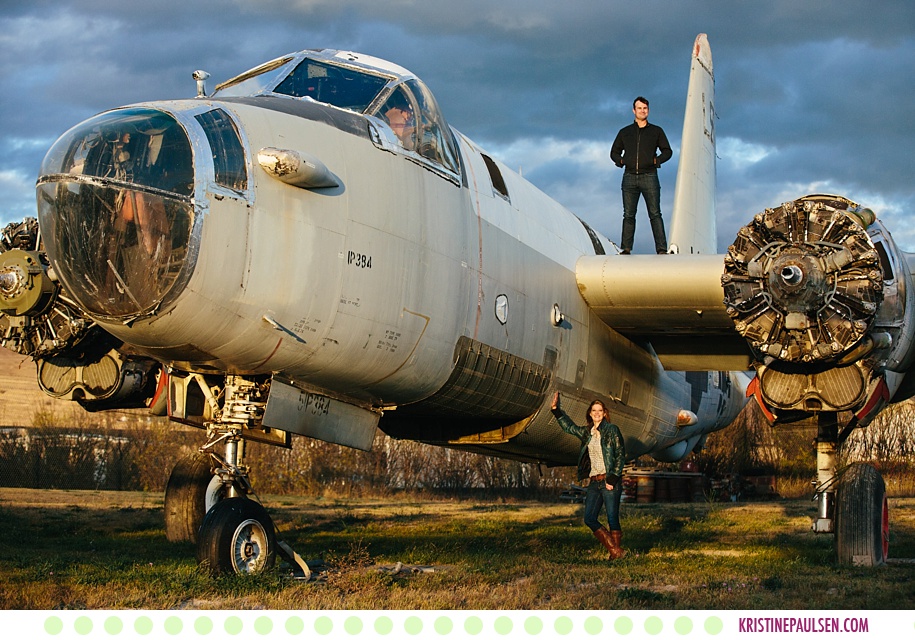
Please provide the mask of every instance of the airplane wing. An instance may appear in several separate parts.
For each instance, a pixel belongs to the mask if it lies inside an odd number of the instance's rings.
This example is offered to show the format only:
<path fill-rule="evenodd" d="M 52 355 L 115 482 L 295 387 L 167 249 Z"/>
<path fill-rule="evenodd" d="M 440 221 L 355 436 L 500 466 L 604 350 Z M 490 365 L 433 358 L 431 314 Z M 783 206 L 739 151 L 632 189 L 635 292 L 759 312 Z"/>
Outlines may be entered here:
<path fill-rule="evenodd" d="M 636 342 L 650 342 L 665 368 L 675 370 L 747 370 L 751 368 L 752 355 L 743 336 L 736 332 L 734 322 L 725 309 L 721 281 L 724 260 L 722 255 L 669 255 L 615 255 L 582 257 L 576 265 L 576 278 L 581 294 L 597 317 L 613 329 Z"/>

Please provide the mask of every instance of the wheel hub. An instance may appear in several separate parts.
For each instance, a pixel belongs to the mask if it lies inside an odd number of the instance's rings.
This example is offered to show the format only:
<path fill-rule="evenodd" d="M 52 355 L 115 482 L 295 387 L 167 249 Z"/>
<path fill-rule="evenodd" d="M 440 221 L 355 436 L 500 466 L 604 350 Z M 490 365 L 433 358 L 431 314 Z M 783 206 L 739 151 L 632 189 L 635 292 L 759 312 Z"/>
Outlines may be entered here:
<path fill-rule="evenodd" d="M 236 573 L 258 573 L 262 568 L 265 561 L 265 556 L 263 552 L 267 545 L 267 534 L 262 525 L 255 520 L 250 519 L 241 523 L 237 528 L 233 537 L 234 561 L 234 566 Z"/>

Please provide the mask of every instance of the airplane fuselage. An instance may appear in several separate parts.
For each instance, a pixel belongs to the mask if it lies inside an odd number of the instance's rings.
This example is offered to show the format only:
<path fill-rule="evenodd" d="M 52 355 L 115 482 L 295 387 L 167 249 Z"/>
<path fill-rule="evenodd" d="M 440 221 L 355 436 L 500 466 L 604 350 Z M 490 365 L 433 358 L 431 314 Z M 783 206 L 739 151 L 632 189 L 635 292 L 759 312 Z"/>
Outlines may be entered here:
<path fill-rule="evenodd" d="M 383 120 L 306 99 L 258 96 L 149 103 L 110 113 L 109 139 L 121 139 L 121 116 L 153 146 L 164 126 L 143 126 L 142 119 L 158 112 L 179 125 L 191 147 L 193 187 L 179 205 L 163 205 L 162 182 L 133 183 L 143 156 L 151 168 L 157 159 L 134 141 L 129 172 L 99 180 L 57 167 L 39 180 L 40 202 L 64 201 L 57 189 L 123 190 L 95 212 L 95 229 L 110 228 L 100 252 L 62 248 L 87 225 L 57 204 L 44 208 L 45 240 L 65 284 L 105 330 L 140 352 L 182 372 L 276 375 L 328 396 L 384 415 L 380 427 L 397 436 L 462 446 L 553 463 L 574 463 L 577 445 L 559 431 L 545 407 L 549 391 L 560 390 L 570 414 L 583 414 L 590 399 L 603 398 L 626 437 L 630 458 L 680 443 L 663 456 L 682 458 L 702 434 L 726 426 L 745 402 L 729 373 L 665 373 L 648 345 L 636 345 L 597 320 L 579 293 L 574 270 L 579 257 L 617 251 L 610 241 L 455 131 L 451 141 L 457 152 L 403 149 Z M 302 157 L 328 181 L 317 187 L 290 184 L 270 158 L 287 151 Z M 157 216 L 184 230 L 157 244 L 152 238 Z M 169 286 L 145 296 L 150 269 L 170 273 Z M 82 147 L 97 148 L 95 127 L 87 127 Z M 695 414 L 692 424 L 676 426 L 681 409 Z M 137 226 L 135 237 L 123 234 L 130 221 Z"/>

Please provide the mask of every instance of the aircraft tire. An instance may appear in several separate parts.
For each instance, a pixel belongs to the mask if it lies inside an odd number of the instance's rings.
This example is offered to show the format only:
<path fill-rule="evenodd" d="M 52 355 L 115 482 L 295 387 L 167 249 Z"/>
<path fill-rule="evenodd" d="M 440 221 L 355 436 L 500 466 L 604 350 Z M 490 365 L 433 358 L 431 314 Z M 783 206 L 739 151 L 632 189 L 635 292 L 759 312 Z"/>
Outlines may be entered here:
<path fill-rule="evenodd" d="M 197 542 L 198 531 L 209 508 L 225 496 L 218 478 L 212 474 L 210 456 L 198 452 L 179 461 L 173 469 L 166 487 L 164 504 L 166 532 L 167 539 L 171 542 Z"/>
<path fill-rule="evenodd" d="M 836 497 L 835 514 L 835 529 L 837 558 L 840 565 L 877 566 L 884 564 L 888 556 L 889 522 L 885 483 L 878 471 L 871 465 L 857 463 L 850 466 L 840 479 Z"/>
<path fill-rule="evenodd" d="M 213 575 L 226 574 L 257 574 L 270 569 L 275 563 L 277 544 L 274 526 L 270 517 L 262 505 L 247 498 L 227 498 L 214 506 L 207 514 L 201 527 L 197 545 L 197 561 Z"/>

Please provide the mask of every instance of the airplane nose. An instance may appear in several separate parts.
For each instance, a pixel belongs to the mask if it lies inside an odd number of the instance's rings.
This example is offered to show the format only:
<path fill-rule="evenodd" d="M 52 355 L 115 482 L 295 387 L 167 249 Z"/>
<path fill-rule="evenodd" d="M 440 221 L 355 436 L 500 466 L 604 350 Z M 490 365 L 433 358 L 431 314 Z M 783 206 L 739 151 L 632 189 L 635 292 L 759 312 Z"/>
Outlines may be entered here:
<path fill-rule="evenodd" d="M 181 292 L 193 267 L 193 253 L 189 248 L 194 221 L 194 168 L 192 148 L 186 131 L 170 114 L 147 108 L 129 108 L 103 113 L 69 130 L 53 145 L 43 161 L 37 187 L 39 224 L 47 253 L 68 294 L 88 312 L 99 317 L 129 321 L 155 312 Z"/>

